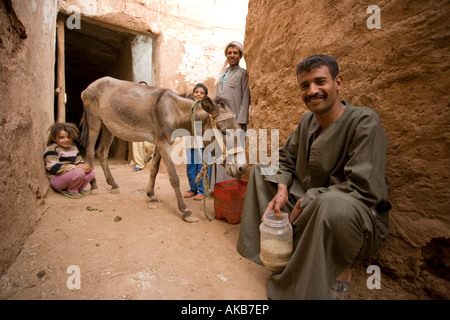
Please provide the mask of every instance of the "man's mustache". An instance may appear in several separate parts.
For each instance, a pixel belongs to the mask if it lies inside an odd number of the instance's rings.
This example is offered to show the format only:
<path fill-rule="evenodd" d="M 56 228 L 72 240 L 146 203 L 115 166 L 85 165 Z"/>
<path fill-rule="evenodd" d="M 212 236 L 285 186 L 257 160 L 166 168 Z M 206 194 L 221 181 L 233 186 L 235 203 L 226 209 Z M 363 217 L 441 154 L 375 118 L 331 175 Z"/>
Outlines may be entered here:
<path fill-rule="evenodd" d="M 308 102 L 312 99 L 321 98 L 325 99 L 327 98 L 327 94 L 323 93 L 317 93 L 319 94 L 314 94 L 316 95 L 306 97 L 305 101 Z"/>

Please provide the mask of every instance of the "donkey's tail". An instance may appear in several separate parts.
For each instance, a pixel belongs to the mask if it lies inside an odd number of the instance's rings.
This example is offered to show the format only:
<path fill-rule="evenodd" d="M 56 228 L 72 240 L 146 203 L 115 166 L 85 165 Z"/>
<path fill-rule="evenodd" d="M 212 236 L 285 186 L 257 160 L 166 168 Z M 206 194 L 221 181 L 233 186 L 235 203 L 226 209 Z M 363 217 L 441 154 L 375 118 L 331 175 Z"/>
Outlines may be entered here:
<path fill-rule="evenodd" d="M 78 140 L 78 143 L 81 147 L 86 148 L 89 134 L 89 127 L 87 121 L 87 117 L 86 110 L 84 110 L 83 113 L 82 117 L 80 121 L 81 133 Z"/>

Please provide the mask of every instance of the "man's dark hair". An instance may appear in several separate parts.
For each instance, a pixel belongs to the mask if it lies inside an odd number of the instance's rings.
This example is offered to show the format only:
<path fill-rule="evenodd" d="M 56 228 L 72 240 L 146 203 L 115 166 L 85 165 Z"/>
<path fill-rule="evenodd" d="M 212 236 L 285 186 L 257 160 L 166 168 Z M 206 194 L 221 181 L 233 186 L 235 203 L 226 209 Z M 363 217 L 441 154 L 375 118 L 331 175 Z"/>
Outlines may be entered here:
<path fill-rule="evenodd" d="M 319 55 L 314 55 L 306 58 L 299 63 L 298 64 L 296 70 L 297 78 L 301 72 L 305 71 L 309 72 L 313 69 L 318 68 L 322 66 L 327 66 L 331 75 L 333 80 L 339 75 L 339 69 L 337 61 L 333 57 L 325 55 L 317 54 Z"/>

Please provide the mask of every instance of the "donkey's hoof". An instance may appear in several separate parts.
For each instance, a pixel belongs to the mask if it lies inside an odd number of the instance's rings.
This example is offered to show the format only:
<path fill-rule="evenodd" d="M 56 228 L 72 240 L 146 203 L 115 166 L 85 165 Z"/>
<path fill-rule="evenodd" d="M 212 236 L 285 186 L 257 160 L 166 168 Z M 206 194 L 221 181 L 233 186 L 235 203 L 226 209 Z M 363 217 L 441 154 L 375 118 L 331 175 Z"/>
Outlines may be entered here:
<path fill-rule="evenodd" d="M 192 216 L 185 216 L 187 217 L 183 217 L 183 220 L 189 223 L 193 223 L 198 221 L 198 219 Z"/>
<path fill-rule="evenodd" d="M 120 189 L 118 188 L 112 188 L 111 191 L 112 194 L 120 194 Z"/>
<path fill-rule="evenodd" d="M 99 190 L 97 189 L 91 189 L 90 192 L 91 195 L 98 195 L 99 194 Z"/>
<path fill-rule="evenodd" d="M 197 222 L 198 220 L 198 219 L 192 216 L 192 212 L 190 210 L 186 209 L 184 210 L 183 211 L 183 220 L 189 223 Z"/>
<path fill-rule="evenodd" d="M 149 202 L 148 208 L 150 209 L 154 209 L 158 208 L 158 202 Z"/>
<path fill-rule="evenodd" d="M 149 205 L 147 206 L 151 209 L 155 209 L 158 208 L 158 202 L 159 202 L 157 198 L 153 195 L 154 196 L 150 196 Z"/>

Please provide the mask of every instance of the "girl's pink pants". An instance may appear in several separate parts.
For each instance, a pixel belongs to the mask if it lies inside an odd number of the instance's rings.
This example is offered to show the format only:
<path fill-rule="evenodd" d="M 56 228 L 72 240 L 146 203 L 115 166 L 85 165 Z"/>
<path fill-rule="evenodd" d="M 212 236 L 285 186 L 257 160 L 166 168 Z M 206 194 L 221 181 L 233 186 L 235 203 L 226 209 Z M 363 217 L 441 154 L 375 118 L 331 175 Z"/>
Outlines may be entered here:
<path fill-rule="evenodd" d="M 95 176 L 94 170 L 87 174 L 85 172 L 83 169 L 77 168 L 78 169 L 71 170 L 65 173 L 50 179 L 51 186 L 57 191 L 66 190 L 71 193 L 78 193 L 84 189 L 87 185 Z"/>

